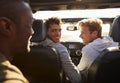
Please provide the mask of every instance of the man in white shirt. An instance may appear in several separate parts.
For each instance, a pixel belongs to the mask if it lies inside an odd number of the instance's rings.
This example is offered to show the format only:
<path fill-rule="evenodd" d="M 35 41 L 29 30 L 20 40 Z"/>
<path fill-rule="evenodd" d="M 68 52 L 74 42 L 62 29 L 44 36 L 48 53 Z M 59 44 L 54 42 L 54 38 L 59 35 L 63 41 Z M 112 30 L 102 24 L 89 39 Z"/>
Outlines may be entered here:
<path fill-rule="evenodd" d="M 113 41 L 110 37 L 103 37 L 101 36 L 102 30 L 102 26 L 101 26 L 103 22 L 102 21 L 101 19 L 94 19 L 90 18 L 92 19 L 88 18 L 90 19 L 84 19 L 80 21 L 79 22 L 79 26 L 81 30 L 80 38 L 81 37 L 83 41 L 83 42 L 85 45 L 82 49 L 82 56 L 80 62 L 77 67 L 78 67 L 79 71 L 81 71 L 86 78 L 88 69 L 96 58 L 96 57 L 100 55 L 101 52 L 105 49 L 109 47 L 116 46 L 117 46 L 117 43 Z"/>

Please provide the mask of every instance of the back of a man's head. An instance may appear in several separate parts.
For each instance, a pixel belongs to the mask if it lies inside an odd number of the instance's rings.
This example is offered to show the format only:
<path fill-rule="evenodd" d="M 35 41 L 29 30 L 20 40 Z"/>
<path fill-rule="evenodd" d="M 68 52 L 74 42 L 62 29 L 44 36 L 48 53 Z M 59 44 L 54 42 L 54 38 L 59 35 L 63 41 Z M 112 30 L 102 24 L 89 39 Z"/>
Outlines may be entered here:
<path fill-rule="evenodd" d="M 16 22 L 17 18 L 18 20 L 20 16 L 20 13 L 22 13 L 22 9 L 24 9 L 24 6 L 23 8 L 21 4 L 25 2 L 25 3 L 29 3 L 29 0 L 0 0 L 0 19 L 2 17 L 6 17 Z"/>
<path fill-rule="evenodd" d="M 8 57 L 19 55 L 17 54 L 23 53 L 27 53 L 29 51 L 29 47 L 28 42 L 27 44 L 29 38 L 32 34 L 32 25 L 31 25 L 33 20 L 31 8 L 28 2 L 29 1 L 21 0 L 0 0 L 0 52 L 7 57 L 7 59 L 11 61 L 11 58 Z M 20 41 L 22 42 L 19 42 Z M 14 50 L 16 51 L 13 51 Z"/>

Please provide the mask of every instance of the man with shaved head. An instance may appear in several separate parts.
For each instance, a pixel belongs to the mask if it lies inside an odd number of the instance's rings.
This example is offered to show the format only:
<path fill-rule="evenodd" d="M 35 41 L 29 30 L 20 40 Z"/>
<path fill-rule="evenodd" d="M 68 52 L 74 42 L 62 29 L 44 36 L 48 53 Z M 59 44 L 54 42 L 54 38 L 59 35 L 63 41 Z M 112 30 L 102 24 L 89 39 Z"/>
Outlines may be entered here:
<path fill-rule="evenodd" d="M 22 72 L 15 66 L 10 63 L 10 62 L 13 58 L 13 56 L 21 55 L 22 54 L 26 54 L 30 51 L 29 46 L 29 42 L 30 36 L 31 36 L 33 32 L 32 27 L 33 20 L 31 8 L 30 7 L 28 1 L 22 0 L 0 0 L 0 33 L 0 83 L 29 83 L 27 79 L 23 76 Z"/>

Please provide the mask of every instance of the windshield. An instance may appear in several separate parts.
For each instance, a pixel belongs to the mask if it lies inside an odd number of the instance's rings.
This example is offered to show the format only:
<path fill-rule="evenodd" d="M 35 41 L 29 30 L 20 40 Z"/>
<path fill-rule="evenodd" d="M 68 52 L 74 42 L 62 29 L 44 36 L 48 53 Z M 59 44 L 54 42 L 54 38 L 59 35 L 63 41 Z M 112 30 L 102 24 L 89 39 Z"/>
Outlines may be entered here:
<path fill-rule="evenodd" d="M 37 11 L 37 12 L 33 14 L 33 17 L 36 19 L 41 19 L 45 20 L 46 19 L 55 16 L 53 17 L 58 17 L 62 19 L 79 19 L 78 22 L 79 21 L 84 18 L 101 18 L 106 19 L 102 21 L 105 23 L 102 25 L 102 36 L 108 36 L 112 21 L 109 19 L 113 18 L 112 19 L 118 15 L 120 15 L 120 8 L 110 8 L 108 9 L 97 9 L 81 10 L 68 10 L 52 11 Z M 79 39 L 80 31 L 79 29 L 74 30 L 68 30 L 68 26 L 71 29 L 73 29 L 70 27 L 75 27 L 76 29 L 77 25 L 77 21 L 71 20 L 72 21 L 64 21 L 61 27 L 62 29 L 61 43 L 62 42 L 82 42 L 82 40 L 80 37 Z"/>

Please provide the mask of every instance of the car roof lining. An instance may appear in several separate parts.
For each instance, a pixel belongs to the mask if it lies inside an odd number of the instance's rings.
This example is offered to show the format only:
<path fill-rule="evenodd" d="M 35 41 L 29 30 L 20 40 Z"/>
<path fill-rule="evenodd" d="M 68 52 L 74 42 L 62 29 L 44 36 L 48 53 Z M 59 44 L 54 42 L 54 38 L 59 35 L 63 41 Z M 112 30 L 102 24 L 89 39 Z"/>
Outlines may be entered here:
<path fill-rule="evenodd" d="M 30 0 L 30 4 L 32 8 L 32 9 L 37 11 L 38 10 L 61 10 L 76 9 L 94 9 L 109 8 L 118 8 L 119 7 L 120 9 L 120 0 Z"/>

